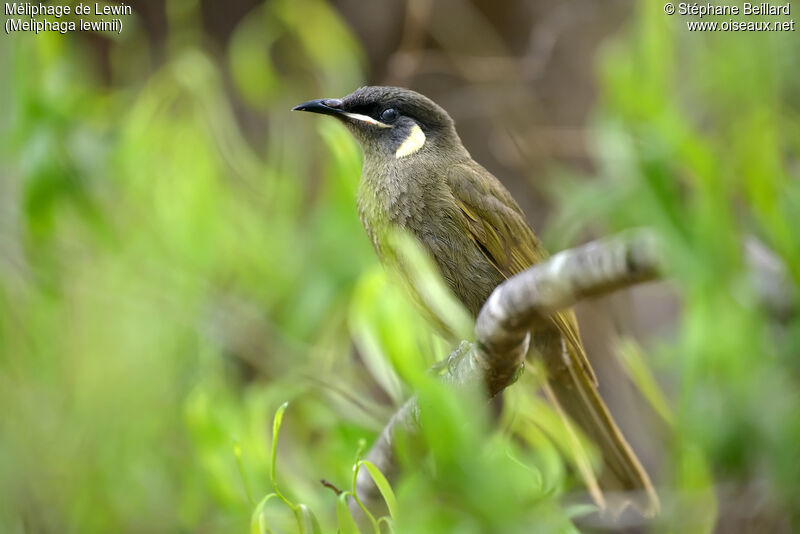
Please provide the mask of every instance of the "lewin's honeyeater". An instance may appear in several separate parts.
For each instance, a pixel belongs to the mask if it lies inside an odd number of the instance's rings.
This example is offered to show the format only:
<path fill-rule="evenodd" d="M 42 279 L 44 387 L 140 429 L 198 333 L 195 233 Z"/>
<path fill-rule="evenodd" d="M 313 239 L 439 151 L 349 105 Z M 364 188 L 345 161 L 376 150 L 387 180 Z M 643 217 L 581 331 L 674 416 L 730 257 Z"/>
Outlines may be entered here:
<path fill-rule="evenodd" d="M 364 161 L 357 203 L 363 225 L 379 256 L 385 256 L 387 231 L 396 226 L 412 234 L 430 254 L 449 287 L 474 317 L 496 286 L 511 276 L 546 258 L 547 254 L 526 221 L 522 211 L 505 187 L 489 172 L 473 160 L 463 145 L 447 112 L 425 96 L 404 88 L 374 86 L 361 88 L 341 99 L 313 100 L 296 106 L 294 110 L 331 115 L 341 120 L 363 147 Z M 618 428 L 598 393 L 596 379 L 584 351 L 574 314 L 570 310 L 552 315 L 550 328 L 533 336 L 533 346 L 543 357 L 554 402 L 596 443 L 602 453 L 604 465 L 599 481 L 605 491 L 634 491 L 635 500 L 653 510 L 657 505 L 656 497 L 648 477 Z"/>

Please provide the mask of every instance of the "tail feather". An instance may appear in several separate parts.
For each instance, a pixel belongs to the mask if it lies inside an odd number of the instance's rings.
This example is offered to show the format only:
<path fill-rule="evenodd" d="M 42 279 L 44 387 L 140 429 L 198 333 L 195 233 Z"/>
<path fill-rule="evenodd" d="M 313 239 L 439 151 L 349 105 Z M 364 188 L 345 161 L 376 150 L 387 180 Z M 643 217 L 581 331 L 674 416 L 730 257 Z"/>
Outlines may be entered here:
<path fill-rule="evenodd" d="M 573 421 L 588 438 L 594 442 L 602 455 L 603 467 L 597 482 L 601 491 L 628 496 L 627 501 L 648 516 L 656 514 L 660 506 L 657 495 L 649 477 L 613 419 L 608 409 L 599 394 L 594 376 L 586 372 L 586 359 L 580 346 L 581 354 L 575 354 L 574 344 L 564 342 L 561 336 L 551 336 L 551 342 L 537 344 L 537 348 L 541 351 L 547 373 L 547 385 L 545 391 L 571 432 Z M 595 481 L 583 474 L 590 492 L 599 507 L 606 508 L 609 500 L 602 496 L 598 497 L 594 487 Z"/>

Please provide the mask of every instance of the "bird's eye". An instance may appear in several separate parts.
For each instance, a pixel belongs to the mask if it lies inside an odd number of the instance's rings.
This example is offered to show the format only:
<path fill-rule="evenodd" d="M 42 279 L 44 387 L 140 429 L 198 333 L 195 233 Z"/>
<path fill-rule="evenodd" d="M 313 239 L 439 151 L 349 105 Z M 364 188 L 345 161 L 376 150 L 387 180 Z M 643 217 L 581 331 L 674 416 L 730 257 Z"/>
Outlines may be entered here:
<path fill-rule="evenodd" d="M 381 112 L 380 117 L 381 121 L 385 123 L 390 123 L 397 119 L 399 113 L 393 108 L 388 108 Z"/>

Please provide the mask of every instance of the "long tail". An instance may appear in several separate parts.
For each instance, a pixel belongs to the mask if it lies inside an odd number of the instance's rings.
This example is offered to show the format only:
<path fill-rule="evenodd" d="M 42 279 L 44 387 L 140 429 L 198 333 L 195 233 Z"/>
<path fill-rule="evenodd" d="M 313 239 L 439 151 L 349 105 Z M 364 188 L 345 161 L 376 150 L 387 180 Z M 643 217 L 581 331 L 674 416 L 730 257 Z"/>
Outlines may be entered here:
<path fill-rule="evenodd" d="M 571 432 L 571 422 L 575 423 L 587 437 L 596 444 L 603 458 L 603 467 L 596 485 L 592 475 L 583 473 L 591 494 L 600 507 L 621 510 L 627 504 L 631 504 L 643 514 L 649 516 L 655 515 L 660 508 L 659 500 L 649 477 L 619 429 L 598 392 L 596 381 L 579 341 L 577 345 L 565 340 L 558 331 L 544 333 L 544 339 L 537 334 L 536 348 L 541 352 L 546 369 L 548 383 L 545 391 Z M 614 499 L 607 498 L 606 493 L 615 495 Z"/>

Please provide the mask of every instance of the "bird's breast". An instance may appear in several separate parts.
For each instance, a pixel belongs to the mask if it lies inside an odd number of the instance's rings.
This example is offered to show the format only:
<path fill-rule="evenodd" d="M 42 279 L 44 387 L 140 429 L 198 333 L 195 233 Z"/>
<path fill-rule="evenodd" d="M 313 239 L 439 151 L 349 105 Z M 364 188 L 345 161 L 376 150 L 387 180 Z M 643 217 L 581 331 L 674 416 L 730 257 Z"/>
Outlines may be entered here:
<path fill-rule="evenodd" d="M 362 223 L 376 251 L 384 262 L 387 258 L 384 248 L 388 242 L 387 232 L 394 227 L 402 229 L 412 234 L 433 258 L 443 278 L 453 292 L 472 313 L 476 314 L 491 291 L 503 279 L 472 240 L 461 213 L 443 177 L 437 177 L 435 169 L 418 169 L 412 173 L 395 171 L 391 168 L 377 169 L 365 165 L 357 199 L 358 209 Z"/>
<path fill-rule="evenodd" d="M 382 236 L 391 226 L 411 230 L 426 223 L 425 222 L 429 199 L 427 199 L 417 177 L 401 172 L 390 165 L 383 166 L 366 163 L 357 195 L 357 205 L 362 224 L 377 250 Z"/>

